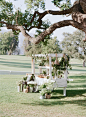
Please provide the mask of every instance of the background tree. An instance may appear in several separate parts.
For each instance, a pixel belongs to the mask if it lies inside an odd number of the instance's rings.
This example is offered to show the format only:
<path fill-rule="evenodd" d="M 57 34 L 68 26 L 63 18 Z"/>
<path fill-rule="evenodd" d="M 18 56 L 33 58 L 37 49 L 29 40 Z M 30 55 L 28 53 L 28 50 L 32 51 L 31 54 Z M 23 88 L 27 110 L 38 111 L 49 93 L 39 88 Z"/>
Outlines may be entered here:
<path fill-rule="evenodd" d="M 13 34 L 11 30 L 10 32 L 0 33 L 0 50 L 1 54 L 5 54 L 8 53 L 9 55 L 12 54 L 12 53 L 18 45 L 18 36 Z"/>
<path fill-rule="evenodd" d="M 64 36 L 64 40 L 61 42 L 63 50 L 63 53 L 67 53 L 70 57 L 81 59 L 83 60 L 83 66 L 85 66 L 86 56 L 86 43 L 85 43 L 82 41 L 85 36 L 85 35 L 82 31 L 78 30 L 76 31 L 72 34 L 67 33 L 63 33 Z"/>
<path fill-rule="evenodd" d="M 53 37 L 55 38 L 53 40 L 52 38 L 47 41 L 47 46 L 42 43 L 42 53 L 46 54 L 45 53 L 47 54 L 50 53 L 61 53 L 62 52 L 61 48 L 59 44 L 59 40 L 58 42 L 57 37 Z M 45 41 L 46 41 L 46 40 L 45 39 Z"/>
<path fill-rule="evenodd" d="M 25 54 L 31 56 L 33 55 L 31 54 L 43 54 L 47 53 L 45 54 L 54 53 L 58 53 L 62 52 L 62 51 L 59 45 L 59 40 L 58 42 L 57 37 L 54 37 L 54 39 L 48 39 L 47 42 L 47 47 L 46 45 L 46 41 L 45 43 L 46 39 L 42 42 L 41 42 L 38 44 L 30 44 L 32 45 L 28 44 L 28 47 L 27 45 L 26 47 L 24 43 L 25 48 Z M 24 41 L 26 41 L 25 39 Z"/>
<path fill-rule="evenodd" d="M 50 34 L 55 30 L 62 27 L 71 25 L 72 26 L 85 32 L 86 33 L 86 0 L 76 0 L 72 7 L 70 0 L 52 0 L 52 4 L 59 8 L 59 11 L 47 10 L 45 8 L 45 0 L 25 0 L 26 5 L 27 3 L 27 8 L 29 8 L 22 13 L 20 8 L 18 8 L 15 12 L 15 10 L 12 3 L 11 2 L 7 2 L 4 0 L 0 0 L 0 25 L 1 27 L 5 26 L 9 29 L 12 29 L 13 32 L 17 34 L 20 32 L 22 32 L 22 33 L 27 39 L 33 43 L 37 44 L 38 43 L 45 39 L 46 36 Z M 50 25 L 48 21 L 44 21 L 43 19 L 47 14 L 56 15 L 67 15 L 67 14 L 72 16 L 72 20 L 65 20 L 55 23 L 51 25 Z M 36 37 L 31 37 L 28 32 L 34 28 L 43 30 L 42 31 L 42 33 Z M 40 8 L 44 11 L 40 13 L 39 10 L 41 10 L 38 8 Z M 83 40 L 86 41 L 86 38 Z"/>

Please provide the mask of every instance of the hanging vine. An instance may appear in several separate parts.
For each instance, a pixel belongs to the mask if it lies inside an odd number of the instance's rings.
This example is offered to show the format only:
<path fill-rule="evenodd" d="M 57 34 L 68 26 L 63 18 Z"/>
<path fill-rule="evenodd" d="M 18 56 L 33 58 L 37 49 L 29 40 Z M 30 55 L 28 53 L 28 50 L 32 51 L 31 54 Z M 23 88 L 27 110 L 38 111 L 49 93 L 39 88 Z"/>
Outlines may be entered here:
<path fill-rule="evenodd" d="M 69 69 L 72 69 L 71 64 L 69 64 L 69 61 L 70 59 L 68 55 L 64 56 L 63 56 L 59 62 L 58 60 L 58 64 L 55 63 L 51 66 L 53 66 L 53 72 L 57 73 L 58 70 L 58 75 L 62 74 L 64 70 L 66 70 L 69 66 Z"/>
<path fill-rule="evenodd" d="M 55 58 L 54 56 L 51 60 L 53 69 L 52 71 L 52 75 L 55 76 L 55 73 L 57 76 L 57 72 L 58 70 L 58 75 L 63 74 L 63 71 L 67 69 L 69 66 L 70 71 L 72 69 L 71 64 L 69 64 L 70 59 L 69 56 L 64 54 L 62 58 L 60 59 L 62 60 L 58 60 L 57 54 Z M 36 62 L 39 58 L 39 61 L 40 59 L 39 66 L 44 66 L 48 64 L 49 66 L 49 58 L 47 54 L 46 57 L 40 57 L 36 56 L 32 57 L 35 59 Z"/>

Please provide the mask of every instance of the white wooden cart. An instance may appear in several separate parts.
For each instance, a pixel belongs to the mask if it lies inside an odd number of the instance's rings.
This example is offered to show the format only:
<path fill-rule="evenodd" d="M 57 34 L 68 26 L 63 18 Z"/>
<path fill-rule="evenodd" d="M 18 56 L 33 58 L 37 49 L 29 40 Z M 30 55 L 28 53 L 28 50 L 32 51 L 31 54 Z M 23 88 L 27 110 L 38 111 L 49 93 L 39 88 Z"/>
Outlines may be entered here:
<path fill-rule="evenodd" d="M 53 79 L 52 74 L 52 70 L 51 57 L 57 57 L 58 55 L 58 59 L 60 56 L 60 58 L 64 56 L 64 54 L 47 54 L 47 55 L 49 58 L 49 66 L 39 66 L 39 73 L 43 72 L 42 71 L 42 68 L 46 68 L 48 72 L 49 69 L 49 80 L 55 80 L 55 82 L 54 87 L 58 86 L 59 87 L 63 87 L 63 95 L 66 96 L 66 93 L 67 81 L 72 81 L 72 79 L 67 79 L 67 74 L 68 76 L 67 72 L 67 68 L 65 71 L 64 69 L 64 78 L 60 78 L 56 77 L 57 78 Z M 35 74 L 35 59 L 32 58 L 32 74 Z M 46 55 L 40 54 L 37 54 L 33 56 L 37 57 L 46 57 Z M 66 56 L 66 55 L 65 54 L 65 56 Z"/>

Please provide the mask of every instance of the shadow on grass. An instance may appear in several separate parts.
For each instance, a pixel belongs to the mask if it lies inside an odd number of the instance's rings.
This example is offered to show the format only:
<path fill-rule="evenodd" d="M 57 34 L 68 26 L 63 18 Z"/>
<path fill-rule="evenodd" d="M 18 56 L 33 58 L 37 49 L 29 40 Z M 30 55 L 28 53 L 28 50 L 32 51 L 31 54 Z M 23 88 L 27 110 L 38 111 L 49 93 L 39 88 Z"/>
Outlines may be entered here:
<path fill-rule="evenodd" d="M 76 85 L 72 84 L 74 85 L 68 85 L 67 88 L 86 88 L 86 84 L 80 84 L 82 85 L 78 84 Z"/>
<path fill-rule="evenodd" d="M 78 104 L 76 105 L 81 106 L 85 108 L 86 109 L 86 87 L 85 83 L 86 79 L 86 74 L 82 75 L 72 76 L 69 76 L 69 78 L 76 79 L 76 83 L 74 83 L 74 84 L 70 82 L 67 87 L 67 91 L 65 92 L 67 92 L 67 96 L 65 98 L 63 95 L 63 89 L 58 89 L 53 91 L 51 98 L 52 99 L 46 99 L 34 101 L 30 103 L 21 103 L 23 104 L 35 106 L 38 105 L 49 106 L 53 105 L 51 106 L 58 105 L 73 104 Z M 83 88 L 84 87 L 85 89 L 80 89 L 78 88 Z"/>
<path fill-rule="evenodd" d="M 78 96 L 82 96 L 86 97 L 86 96 L 82 95 L 85 93 L 86 93 L 86 90 L 67 90 L 67 96 L 66 97 L 73 97 Z M 56 95 L 58 94 L 56 93 L 63 94 L 63 91 L 61 90 L 54 90 L 53 93 L 54 97 L 53 95 L 51 99 L 55 99 L 55 95 Z M 59 96 L 59 99 L 64 98 L 66 98 L 63 96 Z M 56 97 L 57 97 L 58 96 L 56 96 Z"/>
<path fill-rule="evenodd" d="M 72 70 L 68 69 L 68 71 L 86 71 L 85 69 L 73 69 L 72 67 Z"/>
<path fill-rule="evenodd" d="M 53 94 L 51 98 L 52 99 L 45 99 L 37 101 L 33 101 L 32 103 L 20 103 L 22 104 L 35 106 L 39 105 L 46 106 L 53 106 L 58 105 L 73 104 L 77 104 L 79 106 L 85 107 L 83 108 L 86 109 L 86 99 L 80 99 L 80 97 L 78 101 L 75 96 L 79 97 L 84 96 L 82 97 L 86 98 L 86 96 L 83 94 L 86 93 L 86 90 L 67 90 L 67 96 L 66 97 L 62 96 L 58 96 L 57 93 L 62 94 L 62 90 L 55 90 L 54 92 L 53 90 Z"/>
<path fill-rule="evenodd" d="M 25 63 L 21 62 L 23 63 L 16 62 L 12 62 L 0 61 L 0 64 L 3 65 L 11 67 L 24 68 L 31 68 L 31 63 Z M 37 69 L 38 69 L 38 67 L 34 67 Z"/>
<path fill-rule="evenodd" d="M 10 60 L 14 61 L 22 61 L 20 62 L 26 61 L 24 62 L 28 61 L 26 62 L 31 62 L 31 59 L 25 60 L 27 59 L 22 60 L 24 59 L 13 58 Z M 4 58 L 0 58 L 1 61 L 0 62 L 3 62 L 7 61 L 7 58 L 6 59 Z M 11 59 L 8 59 L 9 60 Z M 3 61 L 3 60 L 4 60 L 5 61 Z"/>
<path fill-rule="evenodd" d="M 35 106 L 39 106 L 37 105 L 42 106 L 51 106 L 60 105 L 58 106 L 69 104 L 77 105 L 85 108 L 83 109 L 86 109 L 86 100 L 85 99 L 81 100 L 73 100 L 69 101 L 61 100 L 57 99 L 59 100 L 56 100 L 52 99 L 54 100 L 50 99 L 45 99 L 37 101 L 36 101 L 33 103 L 21 103 L 21 104 Z"/>
<path fill-rule="evenodd" d="M 69 78 L 71 78 L 78 79 L 76 78 L 82 79 L 86 79 L 86 74 L 82 75 L 80 75 L 74 76 L 69 76 Z"/>
<path fill-rule="evenodd" d="M 47 99 L 42 100 L 44 101 L 34 102 L 36 103 L 31 103 L 32 106 L 40 105 L 45 106 L 52 106 L 59 105 L 60 107 L 60 105 L 73 104 L 84 107 L 85 110 L 86 108 L 86 100 L 85 99 L 83 100 L 75 100 L 67 101 L 59 100 L 55 100 L 51 101 L 51 99 L 47 100 Z M 22 103 L 27 105 L 28 105 L 28 103 Z M 29 104 L 29 105 L 30 105 L 31 104 Z"/>
<path fill-rule="evenodd" d="M 72 66 L 79 67 L 83 67 L 84 69 L 83 64 L 71 64 Z"/>

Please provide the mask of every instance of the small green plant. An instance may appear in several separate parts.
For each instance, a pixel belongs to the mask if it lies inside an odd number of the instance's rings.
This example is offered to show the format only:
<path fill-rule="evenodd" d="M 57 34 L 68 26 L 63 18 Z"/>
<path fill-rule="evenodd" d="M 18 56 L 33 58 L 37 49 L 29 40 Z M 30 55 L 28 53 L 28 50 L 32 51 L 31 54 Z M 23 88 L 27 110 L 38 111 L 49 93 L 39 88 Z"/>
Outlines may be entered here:
<path fill-rule="evenodd" d="M 53 64 L 52 67 L 53 65 L 53 70 L 55 73 L 56 75 L 57 71 L 58 70 L 59 70 L 58 73 L 58 75 L 62 74 L 64 72 L 61 70 L 66 70 L 66 67 L 69 67 L 71 71 L 72 68 L 70 64 L 69 65 L 69 61 L 70 59 L 68 55 L 67 55 L 63 57 L 62 57 L 60 61 L 59 60 L 59 64 Z"/>
<path fill-rule="evenodd" d="M 44 87 L 45 88 L 48 86 L 46 84 L 42 84 L 40 87 L 41 91 Z"/>
<path fill-rule="evenodd" d="M 27 76 L 24 76 L 23 79 L 25 82 L 27 80 Z"/>
<path fill-rule="evenodd" d="M 41 96 L 45 96 L 46 92 L 46 88 L 45 88 L 41 90 L 40 93 Z"/>
<path fill-rule="evenodd" d="M 48 95 L 52 93 L 53 85 L 53 83 L 51 82 L 47 82 L 49 83 L 45 83 L 40 86 L 41 91 L 40 92 L 40 93 L 43 97 L 47 92 Z"/>
<path fill-rule="evenodd" d="M 35 79 L 35 77 L 33 73 L 31 77 L 30 76 L 30 81 L 34 81 Z"/>
<path fill-rule="evenodd" d="M 43 71 L 43 74 L 46 75 L 46 71 Z"/>
<path fill-rule="evenodd" d="M 53 92 L 49 89 L 46 90 L 47 95 L 49 95 Z"/>
<path fill-rule="evenodd" d="M 34 84 L 30 84 L 29 87 L 34 87 Z"/>
<path fill-rule="evenodd" d="M 52 76 L 55 76 L 55 74 L 53 70 L 52 72 Z"/>
<path fill-rule="evenodd" d="M 22 83 L 22 81 L 19 81 L 17 84 L 19 87 Z"/>
<path fill-rule="evenodd" d="M 28 88 L 26 87 L 28 86 L 24 85 L 24 89 Z"/>
<path fill-rule="evenodd" d="M 49 76 L 47 76 L 47 79 L 49 79 Z"/>

